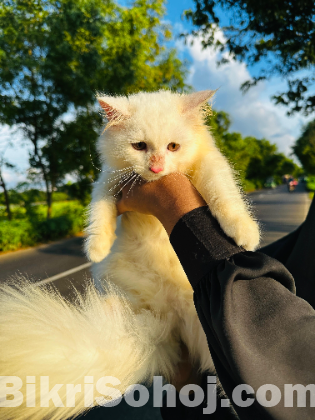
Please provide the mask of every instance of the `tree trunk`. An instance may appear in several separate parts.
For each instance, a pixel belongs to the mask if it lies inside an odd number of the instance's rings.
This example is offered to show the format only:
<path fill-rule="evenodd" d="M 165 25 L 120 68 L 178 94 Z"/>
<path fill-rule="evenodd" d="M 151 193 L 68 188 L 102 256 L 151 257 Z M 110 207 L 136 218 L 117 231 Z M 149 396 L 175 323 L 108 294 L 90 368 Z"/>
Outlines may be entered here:
<path fill-rule="evenodd" d="M 8 217 L 8 219 L 10 222 L 12 218 L 12 214 L 10 208 L 10 202 L 8 192 L 6 188 L 6 186 L 4 180 L 2 176 L 1 169 L 0 170 L 0 186 L 3 188 L 4 192 L 5 201 L 6 209 Z"/>
<path fill-rule="evenodd" d="M 50 219 L 51 218 L 52 206 L 52 199 L 53 191 L 49 191 L 47 188 L 47 219 Z"/>
<path fill-rule="evenodd" d="M 32 140 L 34 147 L 34 154 L 37 158 L 37 162 L 42 172 L 43 177 L 44 179 L 46 190 L 47 213 L 47 219 L 50 219 L 51 215 L 52 207 L 52 198 L 53 190 L 52 185 L 50 189 L 50 184 L 46 170 L 45 166 L 43 162 L 40 154 L 38 149 L 38 145 L 37 140 L 38 142 L 36 127 L 36 123 L 35 125 L 35 130 L 34 139 Z"/>

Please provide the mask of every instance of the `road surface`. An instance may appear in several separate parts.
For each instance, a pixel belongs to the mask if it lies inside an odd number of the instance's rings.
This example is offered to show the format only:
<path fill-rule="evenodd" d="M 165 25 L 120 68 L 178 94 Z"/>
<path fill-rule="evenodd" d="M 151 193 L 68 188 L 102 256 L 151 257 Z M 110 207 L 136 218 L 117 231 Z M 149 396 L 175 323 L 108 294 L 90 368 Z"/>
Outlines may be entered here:
<path fill-rule="evenodd" d="M 82 252 L 83 238 L 77 237 L 30 249 L 0 255 L 0 282 L 3 282 L 17 275 L 23 275 L 35 282 L 52 282 L 62 294 L 71 299 L 73 284 L 79 291 L 83 279 L 90 278 L 89 265 Z M 289 193 L 284 185 L 274 190 L 265 190 L 251 194 L 249 198 L 252 202 L 255 214 L 261 224 L 263 233 L 261 246 L 263 246 L 278 239 L 296 229 L 304 221 L 310 205 L 310 200 L 302 185 L 298 187 L 296 191 Z M 143 408 L 131 408 L 124 401 L 116 407 L 92 410 L 84 419 L 89 420 L 96 420 L 105 418 L 115 418 L 115 420 L 161 420 L 158 408 L 152 408 L 152 398 Z M 113 410 L 109 416 L 102 410 Z"/>
<path fill-rule="evenodd" d="M 264 246 L 282 237 L 296 229 L 305 219 L 311 202 L 308 194 L 305 189 L 303 184 L 298 186 L 294 192 L 289 193 L 285 185 L 279 187 L 273 190 L 263 190 L 250 194 L 249 198 L 253 205 L 255 215 L 261 225 L 262 233 L 262 237 L 261 246 Z"/>
<path fill-rule="evenodd" d="M 83 278 L 89 278 L 90 274 L 87 261 L 83 254 L 83 237 L 76 237 L 28 249 L 0 255 L 0 283 L 18 274 L 26 276 L 35 282 L 58 277 L 54 282 L 55 286 L 64 294 L 69 293 L 70 281 L 78 288 Z M 252 194 L 248 197 L 253 204 L 254 212 L 262 227 L 262 238 L 261 247 L 278 239 L 296 229 L 304 221 L 310 205 L 310 200 L 303 186 L 298 186 L 296 191 L 289 193 L 284 185 L 274 190 L 263 190 Z M 72 268 L 79 271 L 67 274 Z"/>

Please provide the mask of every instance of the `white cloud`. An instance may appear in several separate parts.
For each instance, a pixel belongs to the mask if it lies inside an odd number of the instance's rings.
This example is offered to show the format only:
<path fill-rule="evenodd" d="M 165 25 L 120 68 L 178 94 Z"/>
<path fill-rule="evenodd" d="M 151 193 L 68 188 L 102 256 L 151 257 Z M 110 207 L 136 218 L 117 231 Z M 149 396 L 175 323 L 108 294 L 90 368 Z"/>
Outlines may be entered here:
<path fill-rule="evenodd" d="M 7 125 L 0 125 L 0 160 L 3 156 L 8 162 L 16 166 L 14 170 L 5 168 L 3 171 L 3 176 L 8 188 L 15 188 L 18 183 L 27 180 L 27 170 L 29 167 L 29 153 L 33 148 L 33 147 L 29 140 L 23 139 L 22 133 L 15 127 L 10 127 Z M 69 122 L 69 121 L 73 120 L 73 109 L 72 109 L 63 116 L 63 121 Z M 66 181 L 74 179 L 70 177 L 66 179 Z"/>
<path fill-rule="evenodd" d="M 29 152 L 30 146 L 23 142 L 21 133 L 14 129 L 6 125 L 2 125 L 4 126 L 0 126 L 0 158 L 3 158 L 16 167 L 14 170 L 3 168 L 3 177 L 5 181 L 8 188 L 14 188 L 17 184 L 19 182 L 25 181 L 27 173 Z"/>
<path fill-rule="evenodd" d="M 254 136 L 258 138 L 266 138 L 277 145 L 280 151 L 291 154 L 291 146 L 300 134 L 302 126 L 308 119 L 299 115 L 288 117 L 285 108 L 275 105 L 271 100 L 272 95 L 286 88 L 286 83 L 279 79 L 261 82 L 244 94 L 240 90 L 241 84 L 251 78 L 250 74 L 245 64 L 230 59 L 229 63 L 218 67 L 216 63 L 220 53 L 211 48 L 203 49 L 199 39 L 195 39 L 192 45 L 188 43 L 185 47 L 192 60 L 188 81 L 196 90 L 211 89 L 219 89 L 213 103 L 215 109 L 228 112 L 232 120 L 231 130 L 240 132 L 245 136 Z M 218 36 L 222 38 L 222 33 Z"/>
<path fill-rule="evenodd" d="M 12 171 L 5 169 L 2 174 L 7 188 L 9 189 L 11 188 L 15 188 L 18 183 L 20 182 L 24 182 L 26 179 L 26 174 L 22 173 L 15 173 Z"/>

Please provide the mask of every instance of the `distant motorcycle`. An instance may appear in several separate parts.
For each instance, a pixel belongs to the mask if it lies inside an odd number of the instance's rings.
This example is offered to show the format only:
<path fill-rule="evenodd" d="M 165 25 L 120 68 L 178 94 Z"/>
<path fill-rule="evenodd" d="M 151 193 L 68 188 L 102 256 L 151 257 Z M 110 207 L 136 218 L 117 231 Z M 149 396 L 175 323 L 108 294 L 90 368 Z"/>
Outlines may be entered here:
<path fill-rule="evenodd" d="M 294 179 L 290 179 L 287 184 L 288 186 L 288 191 L 290 192 L 294 191 L 297 185 L 298 185 L 298 181 Z"/>

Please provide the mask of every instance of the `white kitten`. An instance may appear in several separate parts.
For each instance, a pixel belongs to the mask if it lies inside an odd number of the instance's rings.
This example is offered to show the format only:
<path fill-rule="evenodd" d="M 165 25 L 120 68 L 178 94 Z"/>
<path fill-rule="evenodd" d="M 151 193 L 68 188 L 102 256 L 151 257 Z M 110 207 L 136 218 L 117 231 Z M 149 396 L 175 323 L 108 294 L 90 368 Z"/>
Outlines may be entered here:
<path fill-rule="evenodd" d="M 207 127 L 203 124 L 201 106 L 214 95 L 214 91 L 204 91 L 188 95 L 175 94 L 167 90 L 153 93 L 141 93 L 128 97 L 97 97 L 106 114 L 108 121 L 108 128 L 98 142 L 98 149 L 104 164 L 104 171 L 94 189 L 87 232 L 86 253 L 92 261 L 99 262 L 108 254 L 115 239 L 116 219 L 115 201 L 113 184 L 118 181 L 121 174 L 127 176 L 133 173 L 139 174 L 145 180 L 152 181 L 173 172 L 178 172 L 191 176 L 193 183 L 208 204 L 212 214 L 216 217 L 226 234 L 234 239 L 237 244 L 248 250 L 253 250 L 259 243 L 259 232 L 257 224 L 251 218 L 249 210 L 233 177 L 233 173 L 226 160 L 216 147 Z M 148 230 L 147 237 L 151 236 Z"/>
<path fill-rule="evenodd" d="M 203 114 L 201 108 L 213 95 L 214 91 L 204 91 L 188 95 L 175 94 L 169 91 L 161 91 L 153 93 L 139 93 L 128 98 L 120 97 L 99 96 L 98 99 L 108 118 L 108 127 L 98 142 L 98 149 L 104 164 L 102 174 L 94 189 L 89 215 L 88 235 L 85 246 L 87 256 L 94 262 L 93 271 L 94 279 L 101 282 L 107 277 L 125 293 L 135 313 L 149 311 L 168 321 L 169 333 L 158 346 L 151 358 L 151 374 L 162 374 L 169 378 L 178 359 L 180 339 L 186 344 L 193 360 L 199 363 L 202 370 L 214 370 L 206 340 L 194 307 L 191 287 L 163 227 L 155 217 L 132 212 L 124 214 L 115 237 L 116 221 L 115 192 L 124 185 L 129 175 L 134 176 L 130 184 L 137 181 L 137 175 L 148 181 L 156 180 L 165 175 L 176 172 L 188 175 L 227 235 L 233 238 L 237 244 L 252 251 L 259 243 L 259 227 L 252 218 L 238 186 L 233 177 L 233 172 L 225 159 L 216 147 L 207 127 L 203 123 Z M 151 330 L 149 318 L 146 329 Z"/>
<path fill-rule="evenodd" d="M 9 393 L 4 379 L 8 376 L 17 376 L 24 381 L 16 398 L 26 393 L 25 378 L 30 375 L 36 379 L 35 387 L 28 387 L 28 401 L 35 402 L 35 407 L 27 406 L 25 400 L 16 406 L 8 400 L 0 412 L 0 419 L 39 420 L 46 418 L 58 420 L 79 414 L 89 406 L 95 404 L 95 397 L 103 395 L 112 398 L 103 376 L 113 376 L 121 382 L 114 384 L 112 397 L 118 397 L 115 389 L 123 393 L 129 385 L 151 380 L 153 375 L 162 375 L 171 380 L 180 357 L 181 340 L 188 347 L 191 358 L 204 371 L 215 372 L 205 336 L 193 305 L 193 291 L 163 227 L 155 217 L 131 212 L 123 215 L 116 230 L 115 194 L 130 174 L 151 181 L 173 172 L 187 174 L 226 233 L 247 250 L 253 250 L 259 242 L 259 230 L 249 211 L 226 160 L 217 149 L 207 127 L 203 123 L 201 108 L 214 93 L 207 91 L 184 95 L 162 91 L 154 93 L 139 93 L 128 98 L 103 96 L 98 98 L 107 116 L 108 122 L 107 128 L 97 145 L 104 163 L 103 172 L 95 185 L 89 216 L 88 236 L 85 247 L 88 258 L 97 263 L 92 266 L 94 277 L 108 292 L 102 296 L 93 288 L 88 288 L 85 297 L 79 297 L 75 306 L 68 304 L 56 294 L 23 282 L 17 287 L 1 286 L 0 310 L 0 396 Z M 57 384 L 64 384 L 48 409 L 39 401 Z M 85 377 L 93 378 L 97 388 L 94 395 L 86 392 Z M 43 391 L 38 376 L 49 376 L 49 388 Z"/>

